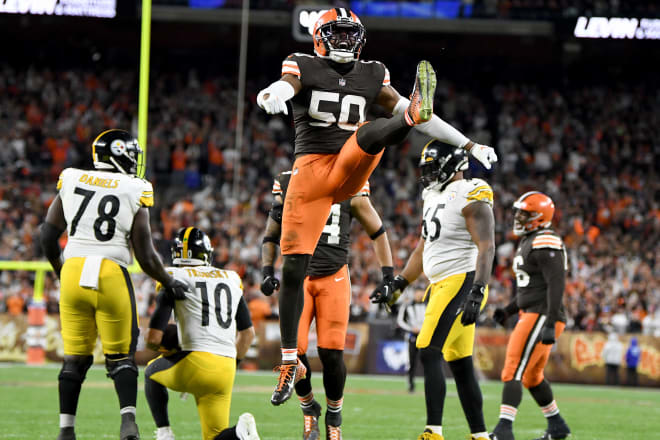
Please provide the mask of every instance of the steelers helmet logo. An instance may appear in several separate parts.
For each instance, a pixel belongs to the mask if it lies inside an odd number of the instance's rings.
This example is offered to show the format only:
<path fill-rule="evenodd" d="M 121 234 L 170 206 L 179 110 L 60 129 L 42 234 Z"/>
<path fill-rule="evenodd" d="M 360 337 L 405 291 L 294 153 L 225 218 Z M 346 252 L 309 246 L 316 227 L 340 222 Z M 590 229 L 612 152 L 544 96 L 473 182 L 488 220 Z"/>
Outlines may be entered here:
<path fill-rule="evenodd" d="M 113 140 L 110 146 L 111 152 L 116 156 L 120 156 L 124 154 L 127 148 L 125 143 L 123 140 L 119 139 L 114 139 L 116 140 Z"/>

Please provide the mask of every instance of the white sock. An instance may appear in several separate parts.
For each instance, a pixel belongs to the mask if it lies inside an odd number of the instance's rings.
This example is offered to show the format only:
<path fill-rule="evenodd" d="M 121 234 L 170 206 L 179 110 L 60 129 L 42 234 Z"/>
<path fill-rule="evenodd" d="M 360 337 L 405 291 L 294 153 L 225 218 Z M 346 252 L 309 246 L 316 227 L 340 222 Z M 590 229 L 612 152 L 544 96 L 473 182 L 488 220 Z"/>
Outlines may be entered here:
<path fill-rule="evenodd" d="M 125 407 L 120 409 L 120 415 L 129 414 L 137 415 L 136 414 L 136 407 L 132 406 L 127 406 Z"/>
<path fill-rule="evenodd" d="M 440 425 L 426 425 L 425 429 L 431 430 L 431 432 L 441 435 L 442 435 L 442 426 Z"/>
<path fill-rule="evenodd" d="M 165 426 L 167 427 L 161 427 L 157 428 L 157 434 L 173 434 L 173 433 L 170 426 Z"/>
<path fill-rule="evenodd" d="M 517 408 L 514 407 L 509 405 L 502 404 L 501 406 L 500 404 L 500 419 L 506 419 L 514 423 L 517 412 Z"/>
<path fill-rule="evenodd" d="M 296 348 L 290 349 L 285 348 L 281 348 L 282 360 L 284 362 L 288 362 L 297 360 L 297 350 Z"/>
<path fill-rule="evenodd" d="M 477 433 L 473 433 L 471 434 L 472 438 L 477 439 L 483 438 L 484 439 L 489 439 L 489 435 L 488 432 L 481 432 Z"/>
<path fill-rule="evenodd" d="M 67 414 L 60 414 L 60 420 L 59 424 L 60 428 L 73 427 L 75 426 L 75 415 Z"/>

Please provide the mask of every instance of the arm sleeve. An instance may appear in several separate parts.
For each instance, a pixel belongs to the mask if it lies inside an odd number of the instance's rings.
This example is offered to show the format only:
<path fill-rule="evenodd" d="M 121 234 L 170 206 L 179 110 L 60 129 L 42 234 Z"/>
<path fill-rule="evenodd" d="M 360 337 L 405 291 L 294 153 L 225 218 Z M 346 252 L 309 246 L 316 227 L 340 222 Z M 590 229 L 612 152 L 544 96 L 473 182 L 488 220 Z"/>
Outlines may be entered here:
<path fill-rule="evenodd" d="M 241 296 L 239 302 L 235 319 L 237 324 L 237 330 L 240 331 L 245 330 L 252 327 L 252 323 L 248 307 L 244 297 Z"/>
<path fill-rule="evenodd" d="M 163 331 L 165 330 L 169 321 L 173 308 L 173 304 L 165 295 L 164 291 L 161 290 L 157 297 L 155 310 L 150 320 L 149 327 L 155 329 Z"/>
<path fill-rule="evenodd" d="M 282 67 L 281 74 L 283 76 L 286 74 L 290 74 L 295 76 L 301 79 L 301 71 L 298 62 L 297 57 L 293 54 L 287 57 L 282 63 Z"/>
<path fill-rule="evenodd" d="M 548 320 L 552 322 L 559 320 L 559 313 L 562 301 L 565 284 L 565 275 L 563 251 L 545 248 L 535 250 L 531 253 L 537 265 L 541 268 L 542 274 L 547 284 Z"/>
<path fill-rule="evenodd" d="M 489 184 L 484 181 L 480 179 L 471 179 L 470 181 L 474 183 L 465 191 L 467 191 L 464 195 L 463 207 L 475 202 L 484 202 L 493 207 L 494 198 L 493 191 Z"/>
<path fill-rule="evenodd" d="M 429 121 L 418 125 L 414 128 L 425 134 L 453 146 L 462 148 L 469 143 L 469 139 L 463 134 L 451 125 L 434 114 Z M 406 110 L 410 103 L 410 101 L 406 98 L 402 97 L 397 103 L 393 110 L 393 114 L 399 114 Z"/>

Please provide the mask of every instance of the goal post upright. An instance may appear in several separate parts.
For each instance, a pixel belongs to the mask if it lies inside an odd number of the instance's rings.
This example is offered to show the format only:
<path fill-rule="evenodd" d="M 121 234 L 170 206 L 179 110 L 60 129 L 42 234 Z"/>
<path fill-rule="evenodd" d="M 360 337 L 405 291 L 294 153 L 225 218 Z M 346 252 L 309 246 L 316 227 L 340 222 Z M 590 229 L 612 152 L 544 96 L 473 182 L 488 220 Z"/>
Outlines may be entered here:
<path fill-rule="evenodd" d="M 139 177 L 145 178 L 146 163 L 147 145 L 148 110 L 149 98 L 149 79 L 150 57 L 151 10 L 152 0 L 142 0 L 141 32 L 139 84 L 138 117 L 138 142 L 143 151 L 139 165 Z"/>

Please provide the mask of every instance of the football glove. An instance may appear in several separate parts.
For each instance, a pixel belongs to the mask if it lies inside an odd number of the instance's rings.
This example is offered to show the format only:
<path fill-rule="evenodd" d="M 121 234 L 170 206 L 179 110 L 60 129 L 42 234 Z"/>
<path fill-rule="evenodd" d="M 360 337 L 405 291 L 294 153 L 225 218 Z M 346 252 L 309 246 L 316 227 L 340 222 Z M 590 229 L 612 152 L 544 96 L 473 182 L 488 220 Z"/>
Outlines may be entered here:
<path fill-rule="evenodd" d="M 264 110 L 269 114 L 276 114 L 283 113 L 288 116 L 288 111 L 286 103 L 281 97 L 276 94 L 268 92 L 266 88 L 258 94 L 257 99 L 257 105 Z M 268 98 L 264 98 L 265 94 L 269 94 Z"/>
<path fill-rule="evenodd" d="M 181 281 L 174 278 L 170 278 L 170 280 L 163 286 L 165 295 L 168 299 L 173 300 L 186 300 L 186 292 L 190 292 L 189 286 L 185 283 Z"/>
<path fill-rule="evenodd" d="M 542 327 L 540 339 L 542 344 L 547 345 L 551 345 L 555 343 L 555 323 L 550 321 L 546 321 L 543 328 Z"/>
<path fill-rule="evenodd" d="M 496 308 L 496 309 L 493 314 L 493 320 L 497 323 L 503 326 L 505 325 L 506 321 L 509 317 L 509 315 L 505 309 L 501 308 Z"/>
<path fill-rule="evenodd" d="M 371 302 L 377 304 L 382 303 L 389 307 L 395 303 L 409 283 L 405 278 L 398 274 L 394 279 L 388 281 L 384 279 L 380 283 L 370 296 Z"/>
<path fill-rule="evenodd" d="M 462 313 L 461 322 L 464 326 L 467 326 L 475 323 L 480 311 L 481 303 L 483 299 L 485 287 L 483 285 L 473 284 L 464 302 L 459 309 L 459 314 L 462 309 Z"/>
<path fill-rule="evenodd" d="M 261 290 L 264 295 L 269 296 L 271 295 L 280 288 L 280 281 L 274 275 L 274 270 L 273 266 L 263 266 L 262 271 L 263 279 L 261 285 Z"/>
<path fill-rule="evenodd" d="M 475 143 L 470 150 L 470 154 L 476 159 L 487 169 L 491 169 L 492 165 L 491 164 L 498 161 L 497 155 L 494 149 L 488 146 L 480 144 Z"/>

